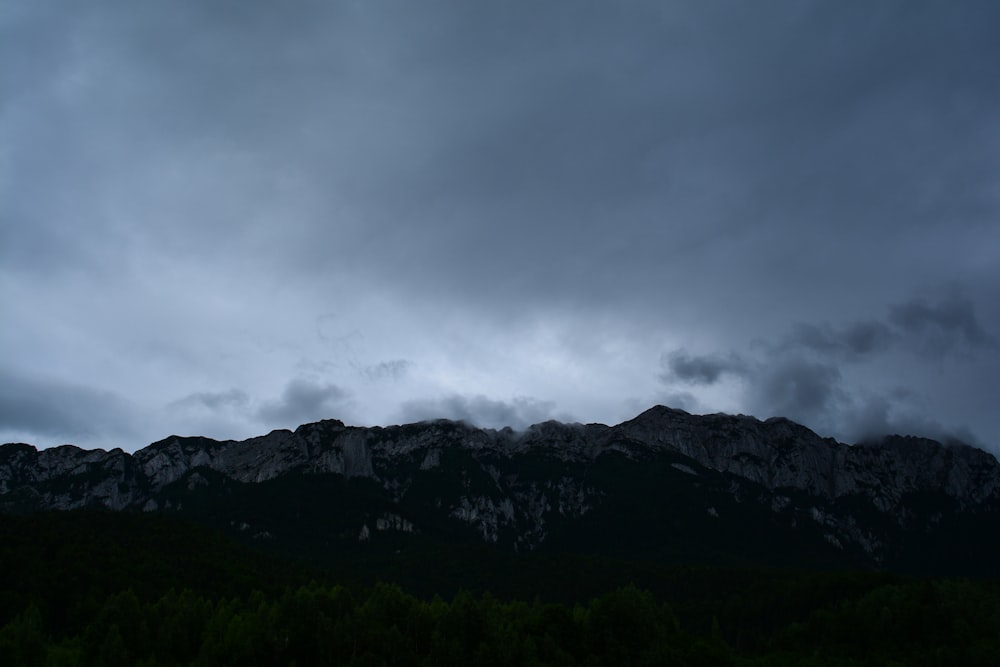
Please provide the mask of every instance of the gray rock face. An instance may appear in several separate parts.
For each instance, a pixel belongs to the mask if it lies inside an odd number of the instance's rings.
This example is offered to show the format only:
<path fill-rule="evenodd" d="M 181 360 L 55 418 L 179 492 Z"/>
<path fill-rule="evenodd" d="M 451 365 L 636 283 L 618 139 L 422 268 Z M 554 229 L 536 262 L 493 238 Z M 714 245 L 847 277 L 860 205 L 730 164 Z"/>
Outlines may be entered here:
<path fill-rule="evenodd" d="M 1000 496 L 1000 478 L 997 461 L 990 453 L 963 445 L 946 446 L 933 440 L 911 437 L 890 436 L 881 443 L 851 446 L 821 437 L 805 427 L 782 418 L 760 421 L 751 417 L 718 414 L 697 416 L 658 405 L 617 427 L 636 441 L 676 450 L 694 459 L 706 467 L 733 474 L 760 484 L 770 490 L 799 489 L 829 500 L 856 494 L 876 496 L 887 510 L 894 508 L 905 494 L 922 491 L 942 491 L 966 506 Z"/>
<path fill-rule="evenodd" d="M 210 470 L 238 483 L 260 483 L 286 475 L 327 473 L 375 481 L 396 503 L 410 498 L 422 479 L 446 479 L 449 483 L 421 491 L 441 516 L 465 524 L 485 542 L 506 542 L 528 550 L 544 542 L 555 524 L 582 520 L 614 493 L 591 480 L 588 470 L 609 456 L 640 464 L 670 456 L 667 467 L 678 474 L 673 484 L 707 485 L 709 477 L 737 503 L 755 502 L 791 522 L 813 525 L 834 548 L 858 548 L 879 563 L 886 549 L 886 539 L 860 511 L 843 509 L 849 502 L 881 517 L 878 522 L 902 526 L 915 515 L 907 503 L 916 494 L 933 494 L 962 511 L 1000 510 L 1000 466 L 992 455 L 964 445 L 947 446 L 925 439 L 892 436 L 877 445 L 850 446 L 820 436 L 790 420 L 721 415 L 696 416 L 659 405 L 618 426 L 542 423 L 521 432 L 486 430 L 444 420 L 381 428 L 355 428 L 331 419 L 242 441 L 217 441 L 205 438 L 172 436 L 129 455 L 118 449 L 109 452 L 66 446 L 39 451 L 25 444 L 0 445 L 0 511 L 93 508 L 154 511 L 165 506 L 159 492 L 182 479 L 190 486 L 210 482 L 191 473 Z M 354 531 L 368 541 L 373 531 L 421 532 L 408 517 L 382 513 Z M 727 510 L 716 500 L 697 510 L 706 521 L 723 521 Z"/>

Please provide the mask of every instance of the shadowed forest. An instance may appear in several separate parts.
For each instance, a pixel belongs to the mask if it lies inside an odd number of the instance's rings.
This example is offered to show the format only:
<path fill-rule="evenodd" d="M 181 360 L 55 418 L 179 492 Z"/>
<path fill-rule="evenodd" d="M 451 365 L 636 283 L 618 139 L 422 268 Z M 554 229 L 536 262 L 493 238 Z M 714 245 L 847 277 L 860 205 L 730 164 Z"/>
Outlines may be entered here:
<path fill-rule="evenodd" d="M 0 518 L 0 665 L 869 665 L 993 665 L 1000 654 L 1000 581 L 959 578 L 921 578 L 873 572 L 802 572 L 736 568 L 670 566 L 631 570 L 622 564 L 583 557 L 524 563 L 524 580 L 518 588 L 465 586 L 463 582 L 492 581 L 485 571 L 498 565 L 469 553 L 455 588 L 431 595 L 419 581 L 432 556 L 387 581 L 362 567 L 312 568 L 254 550 L 201 527 L 157 517 L 124 514 L 75 513 Z M 544 595 L 524 595 L 536 583 Z"/>

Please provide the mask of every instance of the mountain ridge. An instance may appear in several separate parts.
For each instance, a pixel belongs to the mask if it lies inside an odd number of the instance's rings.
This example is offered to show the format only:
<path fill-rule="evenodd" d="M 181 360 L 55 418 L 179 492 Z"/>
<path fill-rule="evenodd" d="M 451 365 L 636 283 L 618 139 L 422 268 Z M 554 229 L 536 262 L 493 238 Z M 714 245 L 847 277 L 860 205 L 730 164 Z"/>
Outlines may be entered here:
<path fill-rule="evenodd" d="M 522 551 L 549 548 L 599 549 L 623 541 L 645 550 L 686 549 L 700 540 L 714 549 L 739 549 L 738 539 L 757 540 L 742 524 L 774 539 L 806 544 L 879 569 L 912 559 L 915 545 L 939 551 L 942 564 L 952 559 L 947 542 L 975 544 L 973 557 L 984 564 L 993 557 L 1000 514 L 1000 465 L 992 454 L 969 446 L 893 435 L 876 444 L 845 445 L 782 417 L 762 421 L 745 415 L 696 415 L 664 406 L 655 406 L 618 425 L 541 422 L 522 431 L 483 429 L 461 422 L 438 420 L 382 427 L 352 427 L 338 420 L 324 420 L 239 441 L 172 435 L 130 454 L 120 450 L 86 450 L 70 445 L 40 450 L 25 444 L 0 445 L 0 511 L 15 512 L 93 508 L 121 511 L 177 512 L 199 494 L 218 494 L 197 502 L 214 516 L 224 487 L 244 494 L 273 493 L 283 479 L 328 478 L 352 493 L 364 487 L 367 500 L 337 519 L 336 539 L 366 542 L 381 533 L 452 534 Z M 286 530 L 277 516 L 269 524 L 234 506 L 230 522 L 263 536 Z M 281 490 L 282 498 L 294 499 L 295 491 Z M 316 503 L 341 503 L 317 496 Z"/>

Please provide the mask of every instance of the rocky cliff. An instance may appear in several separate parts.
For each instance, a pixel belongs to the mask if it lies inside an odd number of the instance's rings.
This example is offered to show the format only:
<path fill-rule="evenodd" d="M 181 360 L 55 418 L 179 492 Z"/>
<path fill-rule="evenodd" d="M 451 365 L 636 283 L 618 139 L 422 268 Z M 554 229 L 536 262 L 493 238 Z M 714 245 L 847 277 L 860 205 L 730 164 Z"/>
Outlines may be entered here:
<path fill-rule="evenodd" d="M 1000 466 L 992 455 L 974 448 L 909 437 L 886 437 L 881 443 L 850 446 L 818 435 L 792 421 L 717 414 L 700 417 L 659 405 L 620 425 L 541 423 L 522 432 L 487 430 L 445 420 L 380 428 L 347 427 L 340 421 L 328 420 L 239 442 L 172 436 L 131 454 L 66 446 L 42 450 L 23 444 L 0 445 L 0 509 L 11 511 L 60 510 L 95 507 L 116 510 L 178 511 L 188 493 L 225 482 L 249 490 L 283 478 L 361 480 L 380 494 L 379 507 L 357 513 L 341 532 L 363 542 L 379 531 L 432 533 L 447 525 L 463 527 L 478 540 L 534 550 L 550 543 L 586 548 L 587 539 L 633 542 L 651 550 L 697 538 L 730 548 L 726 538 L 748 528 L 817 543 L 879 567 L 905 556 L 904 551 L 959 531 L 992 530 L 1000 513 Z M 252 526 L 258 517 L 234 516 L 233 525 Z M 269 535 L 281 526 L 259 531 Z"/>

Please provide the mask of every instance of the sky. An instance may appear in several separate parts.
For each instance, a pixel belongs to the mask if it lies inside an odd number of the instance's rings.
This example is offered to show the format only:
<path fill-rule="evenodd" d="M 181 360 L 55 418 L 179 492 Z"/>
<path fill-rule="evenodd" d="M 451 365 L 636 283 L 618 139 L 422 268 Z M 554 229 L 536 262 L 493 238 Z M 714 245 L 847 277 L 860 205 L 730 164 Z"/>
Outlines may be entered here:
<path fill-rule="evenodd" d="M 658 403 L 701 413 L 785 416 L 848 443 L 894 432 L 965 441 L 1000 453 L 1000 39 L 1000 2 L 980 1 L 596 1 L 344 0 L 265 2 L 258 0 L 6 0 L 0 7 L 0 441 L 135 450 L 171 434 L 240 439 L 325 418 L 356 425 L 386 425 L 446 417 L 497 429 L 549 420 L 619 423 Z"/>

